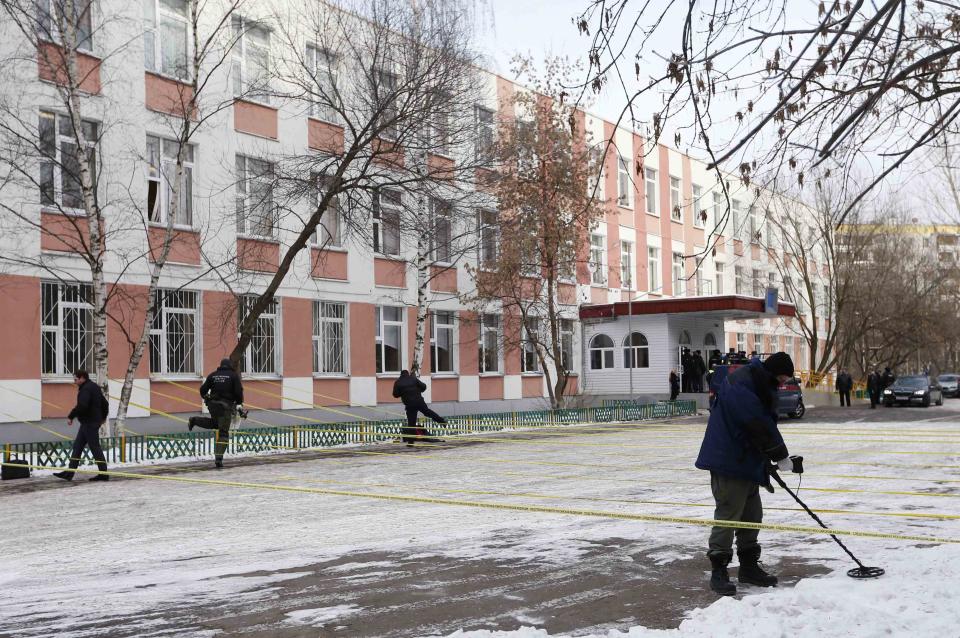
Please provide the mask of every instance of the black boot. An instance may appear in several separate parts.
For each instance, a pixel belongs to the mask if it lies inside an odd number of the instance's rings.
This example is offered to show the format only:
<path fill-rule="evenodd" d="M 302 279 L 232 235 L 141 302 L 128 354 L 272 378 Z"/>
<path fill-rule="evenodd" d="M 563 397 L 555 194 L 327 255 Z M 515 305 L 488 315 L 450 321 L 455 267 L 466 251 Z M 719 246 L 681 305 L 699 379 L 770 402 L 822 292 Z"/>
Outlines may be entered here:
<path fill-rule="evenodd" d="M 53 474 L 54 477 L 64 480 L 68 481 L 72 481 L 73 477 L 73 472 L 61 471 L 63 472 L 58 472 Z"/>
<path fill-rule="evenodd" d="M 215 460 L 215 467 L 219 469 L 223 468 L 223 462 L 222 457 L 216 457 Z"/>
<path fill-rule="evenodd" d="M 194 422 L 195 417 L 190 417 L 188 420 L 188 430 L 191 431 L 194 429 L 195 425 L 195 420 Z"/>
<path fill-rule="evenodd" d="M 735 595 L 737 590 L 735 585 L 730 582 L 727 566 L 732 558 L 731 554 L 712 554 L 708 556 L 711 562 L 712 568 L 710 583 L 710 589 L 721 595 L 728 596 Z"/>
<path fill-rule="evenodd" d="M 778 581 L 777 577 L 765 571 L 759 563 L 760 551 L 760 547 L 748 550 L 738 551 L 738 556 L 740 564 L 738 572 L 738 579 L 740 583 L 749 584 L 762 587 L 772 587 L 777 585 Z"/>

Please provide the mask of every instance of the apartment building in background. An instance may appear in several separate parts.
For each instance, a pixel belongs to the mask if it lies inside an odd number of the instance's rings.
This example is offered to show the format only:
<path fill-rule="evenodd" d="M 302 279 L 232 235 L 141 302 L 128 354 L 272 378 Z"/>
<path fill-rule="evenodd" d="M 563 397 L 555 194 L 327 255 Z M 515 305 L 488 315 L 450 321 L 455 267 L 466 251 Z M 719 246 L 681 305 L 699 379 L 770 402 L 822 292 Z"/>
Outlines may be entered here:
<path fill-rule="evenodd" d="M 721 222 L 728 198 L 704 164 L 668 146 L 651 144 L 635 132 L 585 112 L 577 115 L 593 146 L 607 149 L 597 190 L 606 210 L 583 249 L 590 261 L 571 285 L 563 343 L 574 374 L 572 393 L 623 394 L 628 386 L 602 382 L 604 373 L 631 369 L 635 393 L 666 394 L 666 370 L 678 365 L 678 348 L 789 352 L 803 369 L 805 344 L 791 325 L 792 307 L 769 317 L 756 303 L 776 281 L 764 219 L 753 193 L 732 176 L 728 180 L 730 215 Z M 284 50 L 265 15 L 233 16 L 233 21 L 254 20 L 258 26 L 241 30 L 229 63 L 210 77 L 225 106 L 207 119 L 188 150 L 172 257 L 161 278 L 165 292 L 134 387 L 130 416 L 197 411 L 200 381 L 234 347 L 238 322 L 251 301 L 228 290 L 212 265 L 227 259 L 239 260 L 256 292 L 279 267 L 279 255 L 293 234 L 263 208 L 247 204 L 271 199 L 259 179 L 284 154 L 342 153 L 345 126 L 320 108 L 304 110 L 266 92 L 233 98 L 255 70 L 290 55 L 319 56 L 321 50 L 304 34 L 296 51 Z M 242 361 L 249 402 L 270 409 L 391 404 L 393 379 L 413 360 L 416 282 L 407 264 L 416 246 L 396 229 L 391 212 L 399 195 L 382 193 L 367 229 L 349 228 L 327 215 L 310 247 L 297 257 L 272 303 L 261 317 Z M 2 84 L 2 98 L 37 127 L 35 185 L 6 184 L 0 192 L 7 205 L 29 213 L 35 225 L 0 236 L 0 250 L 23 260 L 7 259 L 0 271 L 0 353 L 1 422 L 63 416 L 73 401 L 72 370 L 91 366 L 90 268 L 55 235 L 81 215 L 76 186 L 57 166 L 75 144 L 56 94 L 56 78 L 8 24 L 0 48 L 20 82 Z M 173 194 L 163 166 L 177 152 L 169 134 L 170 99 L 185 88 L 188 0 L 133 3 L 103 0 L 82 19 L 89 47 L 81 58 L 87 101 L 85 128 L 100 190 L 126 193 L 150 212 L 148 228 L 132 228 L 111 247 L 106 263 L 109 278 L 134 291 L 148 285 L 146 259 L 131 268 L 118 255 L 148 250 L 167 222 Z M 496 310 L 479 315 L 457 295 L 473 289 L 470 267 L 495 258 L 501 238 L 495 201 L 475 211 L 476 227 L 451 231 L 479 233 L 476 252 L 452 265 L 436 254 L 422 372 L 431 402 L 509 401 L 513 405 L 541 406 L 547 393 L 543 373 L 522 348 L 504 348 L 503 332 L 518 327 Z M 493 137 L 498 119 L 510 116 L 510 96 L 525 89 L 496 74 L 482 72 L 485 98 L 465 110 L 480 140 Z M 123 326 L 136 326 L 136 315 L 108 325 L 109 378 L 122 379 L 130 356 Z M 630 332 L 605 330 L 602 308 L 635 300 L 646 318 L 627 316 Z M 702 313 L 694 306 L 650 306 L 694 298 L 731 300 Z M 656 327 L 656 317 L 676 311 L 691 313 L 667 330 Z M 129 211 L 111 206 L 107 223 L 123 225 Z M 476 149 L 451 149 L 444 161 L 455 162 Z M 125 41 L 125 55 L 104 55 Z M 103 16 L 113 16 L 109 28 L 98 28 Z M 747 306 L 734 298 L 752 298 Z"/>

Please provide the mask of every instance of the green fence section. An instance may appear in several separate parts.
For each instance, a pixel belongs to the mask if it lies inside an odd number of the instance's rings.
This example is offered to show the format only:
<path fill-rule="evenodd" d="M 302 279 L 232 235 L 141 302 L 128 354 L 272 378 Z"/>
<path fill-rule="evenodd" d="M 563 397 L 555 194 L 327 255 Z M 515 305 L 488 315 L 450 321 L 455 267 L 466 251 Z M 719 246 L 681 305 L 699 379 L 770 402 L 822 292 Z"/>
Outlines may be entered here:
<path fill-rule="evenodd" d="M 697 414 L 696 401 L 683 401 L 642 404 L 626 401 L 605 401 L 603 407 L 493 413 L 448 417 L 446 424 L 426 423 L 432 435 L 447 437 L 465 434 L 566 425 L 635 421 Z M 231 433 L 229 453 L 253 453 L 277 450 L 291 450 L 332 447 L 340 445 L 389 441 L 399 436 L 406 421 L 402 419 L 392 420 L 319 423 L 315 425 L 256 428 L 237 427 Z M 214 454 L 215 430 L 151 435 L 135 435 L 100 438 L 108 463 L 136 463 L 145 461 L 210 456 Z M 9 444 L 4 445 L 4 454 L 26 460 L 32 465 L 58 467 L 67 465 L 72 449 L 72 441 Z M 89 450 L 85 450 L 82 464 L 93 464 Z"/>

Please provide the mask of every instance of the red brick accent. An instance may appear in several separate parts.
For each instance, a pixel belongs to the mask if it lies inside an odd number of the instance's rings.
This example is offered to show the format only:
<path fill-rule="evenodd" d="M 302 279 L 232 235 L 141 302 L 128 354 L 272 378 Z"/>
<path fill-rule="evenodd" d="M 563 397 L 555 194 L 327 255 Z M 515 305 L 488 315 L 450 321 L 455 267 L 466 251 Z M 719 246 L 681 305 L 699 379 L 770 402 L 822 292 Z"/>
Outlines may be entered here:
<path fill-rule="evenodd" d="M 504 376 L 481 376 L 479 379 L 479 399 L 483 400 L 490 399 L 502 399 L 504 395 Z"/>
<path fill-rule="evenodd" d="M 309 148 L 322 151 L 336 155 L 342 155 L 344 151 L 344 129 L 340 126 L 309 118 L 307 120 L 307 139 Z"/>
<path fill-rule="evenodd" d="M 89 232 L 88 218 L 82 215 L 74 216 L 51 212 L 41 212 L 41 225 L 40 242 L 41 250 L 47 251 L 70 252 L 80 253 L 85 251 L 84 246 L 88 244 Z"/>
<path fill-rule="evenodd" d="M 341 251 L 323 250 L 316 248 L 311 248 L 311 276 L 320 279 L 328 279 L 345 281 L 348 280 L 348 253 Z"/>
<path fill-rule="evenodd" d="M 174 229 L 170 252 L 168 256 L 168 262 L 173 263 L 199 266 L 201 261 L 198 231 Z M 151 262 L 160 257 L 166 235 L 166 228 L 153 226 L 148 229 L 148 237 L 150 249 L 149 257 Z"/>
<path fill-rule="evenodd" d="M 430 268 L 430 280 L 429 284 L 430 290 L 441 292 L 454 293 L 458 291 L 457 276 L 457 267 L 444 267 L 431 265 Z"/>
<path fill-rule="evenodd" d="M 0 334 L 0 348 L 5 360 L 16 364 L 0 366 L 0 379 L 34 379 L 41 376 L 40 364 L 41 342 L 40 338 L 41 310 L 41 287 L 39 278 L 10 275 L 0 275 L 0 314 L 3 318 L 4 327 Z"/>
<path fill-rule="evenodd" d="M 377 257 L 374 259 L 375 277 L 375 285 L 380 286 L 398 288 L 406 288 L 406 266 L 405 262 Z"/>
<path fill-rule="evenodd" d="M 278 113 L 277 108 L 237 99 L 234 103 L 234 127 L 237 131 L 275 140 L 278 138 Z"/>
<path fill-rule="evenodd" d="M 62 47 L 53 43 L 41 43 L 38 52 L 38 75 L 41 80 L 52 82 L 65 87 L 68 83 L 68 57 Z M 76 60 L 77 82 L 80 90 L 90 94 L 97 94 L 101 93 L 100 59 L 88 54 L 76 52 Z"/>
<path fill-rule="evenodd" d="M 241 269 L 251 271 L 276 273 L 279 267 L 280 255 L 280 247 L 277 242 L 264 240 L 245 238 L 237 238 L 237 247 L 238 264 Z"/>
<path fill-rule="evenodd" d="M 193 87 L 189 84 L 148 72 L 145 72 L 145 106 L 149 110 L 184 118 L 190 106 L 194 96 Z M 199 117 L 195 106 L 191 112 L 191 119 L 195 120 Z"/>

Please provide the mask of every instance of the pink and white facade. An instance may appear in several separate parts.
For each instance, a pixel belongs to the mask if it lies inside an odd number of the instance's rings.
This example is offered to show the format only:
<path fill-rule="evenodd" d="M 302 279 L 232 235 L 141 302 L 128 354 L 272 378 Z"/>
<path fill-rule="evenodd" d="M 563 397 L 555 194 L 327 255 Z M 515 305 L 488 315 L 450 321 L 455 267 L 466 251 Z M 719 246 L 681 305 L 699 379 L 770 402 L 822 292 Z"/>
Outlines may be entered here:
<path fill-rule="evenodd" d="M 198 384 L 234 345 L 237 324 L 236 299 L 209 270 L 209 263 L 235 256 L 256 286 L 265 285 L 293 231 L 280 227 L 264 238 L 236 219 L 238 159 L 342 149 L 344 128 L 278 103 L 235 102 L 198 131 L 192 148 L 190 214 L 177 221 L 177 239 L 163 277 L 164 288 L 183 291 L 165 305 L 148 352 L 138 369 L 130 415 L 196 411 Z M 648 149 L 640 135 L 583 112 L 582 123 L 595 147 L 612 140 L 599 190 L 607 211 L 582 252 L 592 257 L 570 290 L 570 348 L 574 371 L 589 363 L 589 345 L 577 320 L 579 306 L 688 296 L 762 295 L 774 270 L 766 248 L 752 242 L 746 192 L 735 224 L 715 229 L 715 176 L 701 163 L 663 144 Z M 378 254 L 346 235 L 326 249 L 311 247 L 299 255 L 246 358 L 248 404 L 272 409 L 389 404 L 395 374 L 413 358 L 416 290 L 413 273 L 397 257 Z M 34 217 L 37 231 L 0 235 L 0 251 L 25 257 L 19 266 L 8 259 L 0 271 L 0 354 L 1 423 L 62 416 L 74 398 L 71 370 L 82 364 L 90 328 L 83 288 L 90 272 L 66 242 L 38 229 L 72 231 L 61 209 L 43 205 L 41 190 L 11 187 L 0 195 Z M 144 157 L 164 156 L 165 124 L 178 79 L 144 64 L 146 39 L 108 31 L 96 32 L 89 56 L 85 56 L 90 121 L 106 123 L 97 148 L 104 172 L 99 181 L 106 200 L 121 189 L 163 210 L 165 193 Z M 481 319 L 458 301 L 456 293 L 474 289 L 465 266 L 435 266 L 422 375 L 429 385 L 427 400 L 468 402 L 546 397 L 544 375 L 525 368 L 518 350 L 490 352 L 502 331 L 519 329 L 515 323 L 494 313 Z M 60 116 L 51 76 L 36 59 L 23 58 L 8 68 L 0 91 L 5 99 L 17 92 L 19 109 L 57 131 Z M 716 330 L 717 348 L 800 353 L 801 342 L 783 320 L 727 321 Z M 130 354 L 121 326 L 139 326 L 142 308 L 109 323 L 110 379 L 122 379 Z M 500 76 L 484 74 L 488 98 L 473 110 L 480 127 L 491 112 L 502 115 L 516 86 Z M 147 286 L 146 266 L 125 270 L 120 258 L 107 257 L 108 280 L 136 295 Z M 145 232 L 135 224 L 114 243 L 118 252 L 142 249 L 159 241 L 163 220 Z M 97 38 L 131 39 L 128 56 L 98 57 Z M 102 2 L 137 25 L 143 23 L 141 3 Z M 23 43 L 6 27 L 0 45 L 5 60 Z M 651 346 L 674 352 L 676 344 L 650 333 Z M 226 70 L 216 89 L 230 96 L 230 79 Z M 399 257 L 411 257 L 414 246 L 401 244 Z M 644 153 L 643 176 L 632 167 Z M 115 208 L 109 212 L 121 224 L 125 211 Z M 719 232 L 715 256 L 706 249 Z M 59 182 L 55 197 L 68 196 Z"/>

